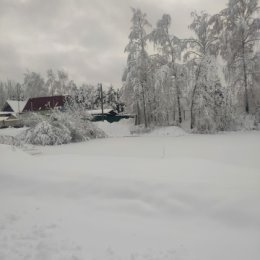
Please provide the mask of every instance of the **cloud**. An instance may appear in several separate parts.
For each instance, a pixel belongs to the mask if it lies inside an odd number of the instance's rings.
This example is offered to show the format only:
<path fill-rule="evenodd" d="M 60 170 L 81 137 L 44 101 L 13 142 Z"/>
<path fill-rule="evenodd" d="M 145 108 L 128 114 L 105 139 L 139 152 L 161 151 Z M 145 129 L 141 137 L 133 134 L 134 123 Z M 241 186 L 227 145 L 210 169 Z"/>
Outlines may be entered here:
<path fill-rule="evenodd" d="M 123 50 L 128 42 L 131 14 L 130 6 L 140 8 L 146 13 L 153 26 L 163 13 L 169 13 L 172 17 L 173 22 L 172 31 L 180 37 L 187 37 L 190 33 L 187 28 L 190 21 L 189 13 L 195 9 L 204 9 L 212 13 L 216 12 L 225 7 L 225 0 L 221 0 L 213 4 L 210 0 L 137 0 L 111 0 L 107 1 L 101 0 L 43 0 L 0 0 L 0 30 L 1 34 L 0 43 L 0 79 L 4 80 L 8 78 L 21 80 L 26 69 L 35 71 L 45 74 L 47 69 L 65 69 L 76 82 L 102 82 L 107 85 L 111 83 L 120 88 L 122 73 L 127 60 Z"/>

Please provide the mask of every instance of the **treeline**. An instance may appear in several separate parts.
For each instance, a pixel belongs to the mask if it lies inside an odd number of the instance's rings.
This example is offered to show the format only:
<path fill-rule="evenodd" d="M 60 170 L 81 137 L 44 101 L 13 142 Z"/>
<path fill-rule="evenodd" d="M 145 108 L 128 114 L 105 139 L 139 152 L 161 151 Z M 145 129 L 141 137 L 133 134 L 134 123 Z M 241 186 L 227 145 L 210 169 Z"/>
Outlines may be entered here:
<path fill-rule="evenodd" d="M 200 132 L 207 132 L 232 129 L 237 120 L 248 115 L 257 116 L 258 106 L 260 106 L 260 53 L 256 43 L 260 40 L 259 31 L 260 27 L 259 10 L 256 0 L 229 0 L 227 8 L 214 15 L 210 15 L 205 12 L 192 12 L 192 23 L 188 26 L 194 36 L 188 39 L 181 39 L 171 32 L 171 25 L 172 21 L 170 15 L 164 14 L 153 29 L 146 14 L 138 9 L 132 9 L 133 14 L 131 22 L 132 24 L 129 36 L 129 42 L 125 49 L 128 54 L 127 65 L 123 77 L 122 99 L 125 103 L 129 112 L 135 113 L 139 122 L 147 127 L 151 125 L 160 125 L 181 124 L 188 119 L 191 129 L 195 129 Z"/>
<path fill-rule="evenodd" d="M 46 78 L 42 77 L 39 73 L 28 71 L 24 74 L 24 79 L 22 83 L 17 82 L 13 81 L 0 82 L 0 109 L 4 104 L 7 99 L 20 100 L 25 100 L 31 97 L 49 96 L 58 95 L 69 95 L 78 102 L 84 105 L 85 109 L 100 109 L 101 105 L 101 90 L 98 85 L 84 84 L 77 86 L 75 82 L 69 78 L 69 74 L 61 70 L 55 72 L 51 69 L 46 72 Z M 103 101 L 104 107 L 112 108 L 116 108 L 119 102 L 119 90 L 114 88 L 111 84 L 111 86 L 103 91 Z"/>

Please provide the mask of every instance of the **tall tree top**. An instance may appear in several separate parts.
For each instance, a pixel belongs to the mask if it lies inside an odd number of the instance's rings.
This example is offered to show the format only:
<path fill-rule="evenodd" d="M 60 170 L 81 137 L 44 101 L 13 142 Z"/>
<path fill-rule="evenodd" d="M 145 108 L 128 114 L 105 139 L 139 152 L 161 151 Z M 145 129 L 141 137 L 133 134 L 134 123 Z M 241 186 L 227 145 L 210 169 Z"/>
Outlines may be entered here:
<path fill-rule="evenodd" d="M 181 50 L 181 40 L 177 37 L 169 32 L 170 31 L 171 21 L 171 16 L 168 14 L 163 14 L 162 18 L 158 21 L 155 29 L 151 32 L 150 37 L 149 37 L 151 41 L 153 41 L 155 45 L 161 49 L 162 54 L 166 56 L 168 58 L 170 57 L 172 63 L 174 63 L 175 59 L 180 58 Z"/>
<path fill-rule="evenodd" d="M 125 52 L 137 51 L 139 50 L 140 51 L 145 48 L 146 44 L 147 36 L 146 28 L 148 28 L 151 26 L 147 19 L 147 17 L 146 13 L 144 13 L 139 9 L 131 8 L 133 13 L 132 19 L 131 20 L 132 24 L 131 29 L 129 36 L 130 43 L 126 46 Z"/>

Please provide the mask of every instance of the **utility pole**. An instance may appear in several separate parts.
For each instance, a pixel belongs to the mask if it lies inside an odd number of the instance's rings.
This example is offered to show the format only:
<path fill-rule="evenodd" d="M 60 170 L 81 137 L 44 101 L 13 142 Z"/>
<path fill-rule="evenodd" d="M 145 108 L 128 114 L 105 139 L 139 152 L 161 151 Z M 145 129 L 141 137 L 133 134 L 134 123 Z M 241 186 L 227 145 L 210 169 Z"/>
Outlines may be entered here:
<path fill-rule="evenodd" d="M 51 80 L 51 87 L 52 101 L 52 107 L 50 103 L 50 109 L 53 109 L 54 107 L 54 97 L 53 99 L 54 93 L 53 87 L 53 83 Z"/>
<path fill-rule="evenodd" d="M 100 87 L 101 97 L 101 105 L 102 117 L 102 121 L 104 121 L 104 115 L 103 102 L 103 94 L 102 83 L 100 83 Z"/>
<path fill-rule="evenodd" d="M 20 87 L 19 83 L 17 83 L 16 88 L 17 92 L 17 96 L 18 108 L 18 114 L 19 126 L 21 124 L 20 119 Z"/>
<path fill-rule="evenodd" d="M 16 86 L 17 94 L 18 108 L 18 116 L 20 112 L 20 91 L 18 83 Z"/>

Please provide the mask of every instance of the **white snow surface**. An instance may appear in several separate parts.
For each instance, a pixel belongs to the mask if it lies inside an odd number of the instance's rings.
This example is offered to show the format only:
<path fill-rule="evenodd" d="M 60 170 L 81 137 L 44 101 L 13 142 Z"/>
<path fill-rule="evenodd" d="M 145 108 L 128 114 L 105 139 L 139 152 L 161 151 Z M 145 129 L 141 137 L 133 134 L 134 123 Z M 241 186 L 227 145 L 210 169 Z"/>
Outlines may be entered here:
<path fill-rule="evenodd" d="M 252 132 L 234 133 L 214 135 L 183 135 L 178 137 L 162 136 L 154 136 L 100 139 L 82 143 L 64 145 L 53 147 L 40 147 L 41 154 L 32 156 L 18 149 L 5 145 L 0 145 L 0 260 L 84 260 L 88 259 L 103 260 L 199 260 L 260 260 L 260 131 Z"/>
<path fill-rule="evenodd" d="M 118 122 L 110 123 L 108 121 L 104 121 L 94 122 L 94 123 L 97 127 L 101 129 L 110 137 L 118 137 L 131 136 L 131 127 L 133 124 L 133 119 L 123 119 Z"/>
<path fill-rule="evenodd" d="M 143 135 L 143 137 L 149 136 L 150 137 L 155 136 L 153 137 L 160 136 L 168 136 L 175 137 L 185 135 L 187 134 L 184 130 L 179 127 L 173 126 L 161 127 L 157 127 L 153 129 L 148 133 L 144 134 L 141 134 L 133 133 L 133 130 L 137 130 L 135 126 L 134 125 L 134 119 L 123 119 L 118 122 L 110 123 L 106 121 L 104 121 L 94 122 L 94 123 L 97 127 L 101 129 L 110 137 L 127 137 L 132 136 Z"/>
<path fill-rule="evenodd" d="M 13 136 L 14 137 L 18 135 L 22 132 L 28 129 L 28 127 L 15 128 L 9 127 L 10 128 L 6 128 L 0 129 L 0 136 L 3 135 L 9 136 Z"/>
<path fill-rule="evenodd" d="M 174 126 L 170 126 L 166 127 L 158 127 L 154 129 L 149 133 L 145 134 L 148 136 L 166 136 L 175 137 L 182 136 L 187 134 L 182 128 Z"/>

